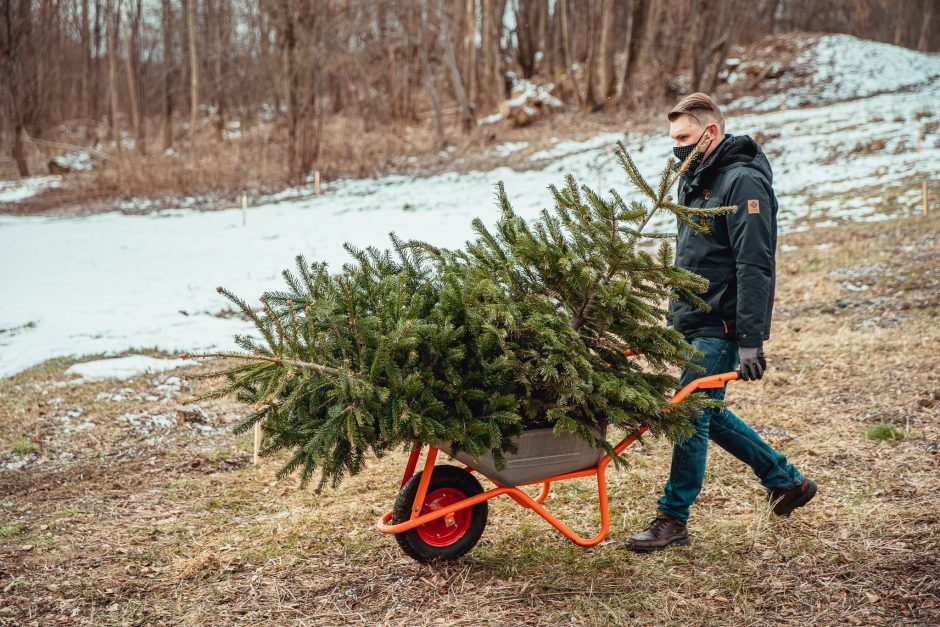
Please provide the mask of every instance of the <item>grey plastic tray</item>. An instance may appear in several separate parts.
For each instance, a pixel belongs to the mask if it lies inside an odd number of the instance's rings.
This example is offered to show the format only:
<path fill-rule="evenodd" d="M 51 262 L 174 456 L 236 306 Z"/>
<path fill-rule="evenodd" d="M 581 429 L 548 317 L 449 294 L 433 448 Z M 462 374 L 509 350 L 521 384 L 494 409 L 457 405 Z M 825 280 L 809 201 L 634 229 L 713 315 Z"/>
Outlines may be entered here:
<path fill-rule="evenodd" d="M 565 431 L 558 435 L 554 434 L 551 428 L 526 430 L 516 441 L 518 448 L 517 453 L 506 453 L 504 469 L 498 470 L 490 452 L 477 459 L 462 451 L 453 456 L 449 444 L 437 443 L 435 447 L 477 471 L 499 485 L 512 486 L 531 482 L 557 475 L 582 469 L 596 465 L 604 455 L 604 451 L 594 447 L 580 438 Z M 606 430 L 598 434 L 603 436 Z"/>

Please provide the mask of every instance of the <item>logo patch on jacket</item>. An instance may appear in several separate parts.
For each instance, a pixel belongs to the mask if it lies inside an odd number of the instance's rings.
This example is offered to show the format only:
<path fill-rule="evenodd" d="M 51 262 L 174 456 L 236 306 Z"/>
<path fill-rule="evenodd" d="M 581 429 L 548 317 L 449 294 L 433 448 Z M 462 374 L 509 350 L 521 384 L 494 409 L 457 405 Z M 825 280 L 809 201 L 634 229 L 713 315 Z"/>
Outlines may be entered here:
<path fill-rule="evenodd" d="M 711 196 L 712 198 L 712 193 L 710 189 L 704 189 L 703 192 L 703 196 L 706 201 L 710 200 Z"/>
<path fill-rule="evenodd" d="M 750 199 L 747 203 L 748 214 L 759 214 L 760 210 L 759 199 Z"/>

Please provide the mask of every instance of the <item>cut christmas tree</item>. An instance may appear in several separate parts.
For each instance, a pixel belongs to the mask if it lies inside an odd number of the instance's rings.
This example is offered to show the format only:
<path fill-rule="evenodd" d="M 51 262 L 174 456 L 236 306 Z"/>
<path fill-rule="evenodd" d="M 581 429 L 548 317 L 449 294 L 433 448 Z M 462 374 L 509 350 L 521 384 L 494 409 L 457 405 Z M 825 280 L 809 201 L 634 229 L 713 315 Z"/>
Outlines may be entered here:
<path fill-rule="evenodd" d="M 361 470 L 368 453 L 379 455 L 415 441 L 448 443 L 452 452 L 463 451 L 474 457 L 490 452 L 499 463 L 524 428 L 552 426 L 558 432 L 564 429 L 612 453 L 612 446 L 597 435 L 614 426 L 631 431 L 646 424 L 651 432 L 677 441 L 691 434 L 690 419 L 712 402 L 699 393 L 665 409 L 678 381 L 672 370 L 690 366 L 694 349 L 666 321 L 667 298 L 686 298 L 707 308 L 695 294 L 707 288 L 707 280 L 673 265 L 672 234 L 643 231 L 656 211 L 666 210 L 697 231 L 708 230 L 704 217 L 733 211 L 735 207 L 693 209 L 675 204 L 668 193 L 699 148 L 679 167 L 670 159 L 655 189 L 645 181 L 622 145 L 618 145 L 617 160 L 645 201 L 627 202 L 612 189 L 605 198 L 567 176 L 563 188 L 549 187 L 554 205 L 529 224 L 514 212 L 500 183 L 498 190 L 501 218 L 492 228 L 474 220 L 476 238 L 457 251 L 391 236 L 391 250 L 361 249 L 346 245 L 352 260 L 332 274 L 326 266 L 297 257 L 297 272 L 284 271 L 286 289 L 264 293 L 257 308 L 220 288 L 255 324 L 258 337 L 238 336 L 235 341 L 244 352 L 206 354 L 201 356 L 237 360 L 235 365 L 207 376 L 225 376 L 228 382 L 209 396 L 233 395 L 253 408 L 235 429 L 244 432 L 260 421 L 264 436 L 262 454 L 289 451 L 281 476 L 299 469 L 304 485 L 320 470 L 320 486 Z M 646 252 L 642 243 L 659 242 L 658 252 Z M 641 360 L 626 354 L 630 351 L 643 353 Z"/>

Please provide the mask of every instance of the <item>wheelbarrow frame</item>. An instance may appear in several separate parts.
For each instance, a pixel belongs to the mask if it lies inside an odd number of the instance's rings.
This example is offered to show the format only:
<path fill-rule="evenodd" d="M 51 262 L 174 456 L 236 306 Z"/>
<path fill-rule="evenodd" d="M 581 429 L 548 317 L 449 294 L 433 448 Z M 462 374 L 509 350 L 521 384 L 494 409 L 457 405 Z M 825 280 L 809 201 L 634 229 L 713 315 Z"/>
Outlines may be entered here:
<path fill-rule="evenodd" d="M 377 528 L 381 533 L 396 534 L 408 531 L 430 522 L 443 518 L 452 526 L 454 518 L 454 513 L 495 497 L 506 494 L 521 506 L 533 510 L 574 543 L 581 546 L 593 546 L 601 542 L 608 535 L 610 524 L 606 478 L 606 467 L 614 458 L 606 453 L 596 465 L 579 470 L 535 480 L 513 486 L 496 483 L 496 487 L 428 513 L 421 514 L 439 449 L 429 445 L 423 470 L 412 506 L 409 520 L 389 525 L 394 512 L 390 510 L 377 520 Z M 597 479 L 601 520 L 601 530 L 591 538 L 582 538 L 550 513 L 542 504 L 550 492 L 551 483 L 559 481 L 587 477 L 596 475 Z M 705 389 L 724 388 L 728 382 L 739 379 L 739 372 L 729 372 L 699 378 L 685 386 L 669 401 L 670 406 L 679 403 L 694 391 Z M 405 485 L 415 472 L 423 445 L 420 441 L 415 441 L 407 463 L 401 485 Z M 644 424 L 613 447 L 618 455 L 648 430 Z M 519 487 L 542 483 L 540 494 L 533 499 Z M 467 466 L 464 470 L 473 471 L 473 467 Z"/>

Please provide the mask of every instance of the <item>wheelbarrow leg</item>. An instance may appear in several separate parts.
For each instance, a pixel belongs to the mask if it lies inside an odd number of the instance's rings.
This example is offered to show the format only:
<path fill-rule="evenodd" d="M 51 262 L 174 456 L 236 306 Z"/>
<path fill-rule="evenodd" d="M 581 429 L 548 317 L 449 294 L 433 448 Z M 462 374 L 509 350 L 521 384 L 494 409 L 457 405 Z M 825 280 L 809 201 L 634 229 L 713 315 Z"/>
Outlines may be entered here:
<path fill-rule="evenodd" d="M 547 497 L 550 491 L 551 481 L 545 481 L 542 485 L 541 491 L 539 495 L 535 500 L 536 503 L 542 504 Z"/>
<path fill-rule="evenodd" d="M 413 475 L 415 470 L 422 446 L 420 441 L 416 440 L 411 451 L 400 487 L 404 487 L 407 482 Z"/>
<path fill-rule="evenodd" d="M 413 504 L 410 518 L 413 519 L 419 516 L 424 503 L 433 470 L 436 460 L 438 449 L 429 445 L 423 472 L 420 479 L 415 499 Z"/>

